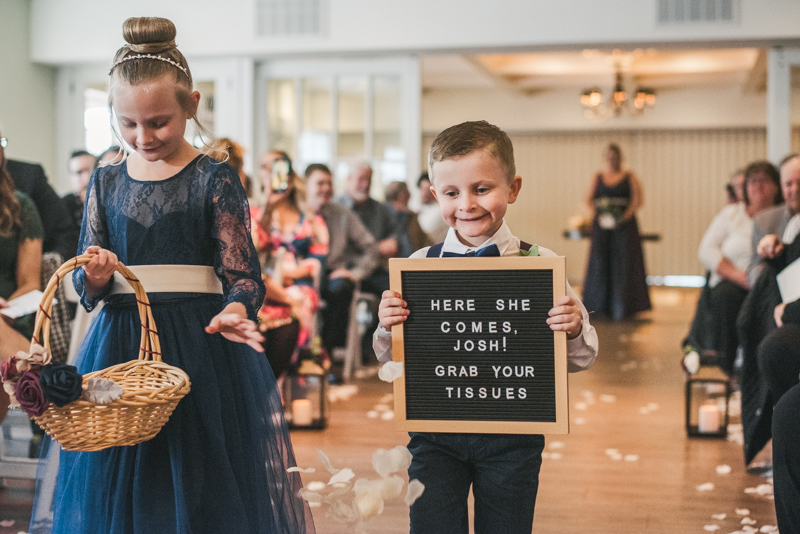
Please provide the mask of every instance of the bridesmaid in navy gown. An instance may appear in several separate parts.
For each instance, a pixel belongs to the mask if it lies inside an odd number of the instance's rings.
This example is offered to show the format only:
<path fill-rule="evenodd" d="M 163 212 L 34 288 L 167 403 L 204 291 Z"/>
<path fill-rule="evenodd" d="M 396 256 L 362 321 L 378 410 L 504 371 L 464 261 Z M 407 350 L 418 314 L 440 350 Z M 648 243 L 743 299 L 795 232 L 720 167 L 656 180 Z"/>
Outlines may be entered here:
<path fill-rule="evenodd" d="M 635 214 L 642 204 L 641 186 L 633 172 L 622 168 L 621 151 L 617 145 L 611 143 L 606 150 L 606 171 L 597 173 L 588 192 L 586 202 L 592 214 L 591 248 L 588 266 L 583 288 L 583 302 L 589 312 L 593 312 L 599 317 L 619 321 L 651 308 L 645 272 L 644 261 L 639 231 Z"/>

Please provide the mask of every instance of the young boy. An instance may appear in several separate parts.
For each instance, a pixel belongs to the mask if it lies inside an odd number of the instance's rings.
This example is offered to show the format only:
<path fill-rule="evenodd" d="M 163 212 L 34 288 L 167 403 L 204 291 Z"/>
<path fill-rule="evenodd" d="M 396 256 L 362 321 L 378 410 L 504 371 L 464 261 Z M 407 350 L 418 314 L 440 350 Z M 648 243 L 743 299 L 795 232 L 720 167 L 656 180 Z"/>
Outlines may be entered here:
<path fill-rule="evenodd" d="M 467 502 L 471 484 L 475 502 L 474 533 L 479 534 L 531 534 L 544 436 L 538 435 L 427 433 L 410 433 L 409 449 L 413 455 L 408 478 L 421 480 L 426 490 L 410 509 L 411 534 L 469 533 Z M 431 190 L 438 201 L 443 218 L 450 228 L 437 256 L 478 255 L 519 256 L 520 242 L 503 221 L 508 205 L 515 202 L 520 191 L 522 178 L 516 175 L 511 141 L 502 130 L 484 121 L 460 123 L 440 133 L 432 144 L 429 155 Z M 567 295 L 556 300 L 547 320 L 551 330 L 567 332 L 568 364 L 570 373 L 588 369 L 596 360 L 598 343 L 595 330 L 589 323 L 587 311 L 568 284 Z M 373 337 L 373 346 L 380 361 L 391 361 L 391 326 L 405 321 L 409 313 L 406 303 L 397 292 L 384 291 L 379 308 L 380 324 Z M 414 253 L 411 258 L 429 257 L 429 246 Z M 539 247 L 539 256 L 556 256 L 552 251 Z"/>

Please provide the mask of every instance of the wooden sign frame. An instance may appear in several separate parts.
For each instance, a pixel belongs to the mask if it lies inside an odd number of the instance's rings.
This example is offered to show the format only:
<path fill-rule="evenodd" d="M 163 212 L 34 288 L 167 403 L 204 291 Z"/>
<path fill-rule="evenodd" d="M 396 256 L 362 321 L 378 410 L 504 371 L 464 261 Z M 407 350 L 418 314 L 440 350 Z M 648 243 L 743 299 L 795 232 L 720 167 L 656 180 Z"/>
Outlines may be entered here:
<path fill-rule="evenodd" d="M 448 419 L 407 419 L 407 389 L 405 368 L 402 377 L 394 381 L 395 422 L 397 430 L 428 432 L 451 432 L 517 434 L 568 434 L 569 430 L 567 366 L 567 341 L 565 332 L 552 332 L 554 363 L 555 421 L 527 421 Z M 552 302 L 566 294 L 565 260 L 563 256 L 541 258 L 541 257 L 470 258 L 468 262 L 460 258 L 390 259 L 390 288 L 403 296 L 403 273 L 417 271 L 494 271 L 493 276 L 503 276 L 501 271 L 515 271 L 544 270 L 552 272 L 552 295 L 547 295 L 548 311 L 552 306 Z M 394 361 L 406 362 L 405 322 L 392 327 L 392 352 Z M 487 280 L 479 286 L 492 285 L 492 280 Z M 415 305 L 408 302 L 410 309 Z M 545 303 L 540 302 L 539 309 Z"/>

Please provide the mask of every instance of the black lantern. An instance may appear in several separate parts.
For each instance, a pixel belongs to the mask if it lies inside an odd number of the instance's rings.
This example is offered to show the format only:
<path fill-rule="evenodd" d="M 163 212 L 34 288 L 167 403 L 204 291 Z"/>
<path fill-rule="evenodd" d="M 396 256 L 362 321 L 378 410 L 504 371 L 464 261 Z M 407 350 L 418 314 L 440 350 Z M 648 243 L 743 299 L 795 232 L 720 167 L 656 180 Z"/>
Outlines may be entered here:
<path fill-rule="evenodd" d="M 729 378 L 719 367 L 708 365 L 700 365 L 695 373 L 686 373 L 686 428 L 688 437 L 705 437 L 726 438 L 729 419 L 729 402 L 731 391 Z"/>
<path fill-rule="evenodd" d="M 303 359 L 297 369 L 287 373 L 283 385 L 284 395 L 285 417 L 291 429 L 323 429 L 327 427 L 328 407 L 328 379 L 324 368 L 311 359 Z M 303 350 L 300 357 L 303 358 Z"/>

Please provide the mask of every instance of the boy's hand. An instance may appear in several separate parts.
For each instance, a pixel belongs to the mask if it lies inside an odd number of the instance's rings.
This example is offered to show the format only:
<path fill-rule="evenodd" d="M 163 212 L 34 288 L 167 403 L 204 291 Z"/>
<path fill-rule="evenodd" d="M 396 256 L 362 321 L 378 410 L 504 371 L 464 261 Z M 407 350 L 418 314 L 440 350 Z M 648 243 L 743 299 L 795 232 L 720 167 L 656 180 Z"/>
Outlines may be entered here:
<path fill-rule="evenodd" d="M 552 331 L 566 331 L 568 339 L 574 339 L 582 332 L 582 314 L 575 300 L 569 296 L 565 296 L 558 299 L 549 313 L 550 317 L 546 320 Z"/>
<path fill-rule="evenodd" d="M 380 324 L 385 330 L 390 330 L 392 326 L 401 323 L 405 321 L 410 312 L 406 309 L 407 303 L 402 299 L 400 294 L 395 291 L 387 290 L 383 292 L 379 308 L 378 316 L 380 320 Z"/>

